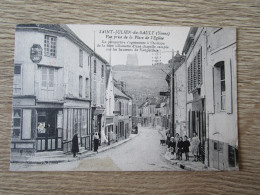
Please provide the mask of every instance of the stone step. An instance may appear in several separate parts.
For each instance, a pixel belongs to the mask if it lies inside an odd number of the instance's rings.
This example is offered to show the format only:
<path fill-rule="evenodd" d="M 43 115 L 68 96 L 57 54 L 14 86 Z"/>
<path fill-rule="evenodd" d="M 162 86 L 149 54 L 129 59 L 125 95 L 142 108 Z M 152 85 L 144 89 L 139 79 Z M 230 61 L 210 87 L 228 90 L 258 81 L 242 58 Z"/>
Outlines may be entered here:
<path fill-rule="evenodd" d="M 45 151 L 43 152 L 36 152 L 34 156 L 35 157 L 63 157 L 67 155 L 62 151 Z"/>

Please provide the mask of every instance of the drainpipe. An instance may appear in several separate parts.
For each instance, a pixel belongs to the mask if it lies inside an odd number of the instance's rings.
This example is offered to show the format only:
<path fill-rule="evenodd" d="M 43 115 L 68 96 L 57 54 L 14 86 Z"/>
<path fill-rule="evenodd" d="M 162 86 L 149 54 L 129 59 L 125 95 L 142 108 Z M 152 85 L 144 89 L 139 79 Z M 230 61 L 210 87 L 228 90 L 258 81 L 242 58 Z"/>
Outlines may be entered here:
<path fill-rule="evenodd" d="M 93 146 L 92 142 L 93 138 L 93 132 L 94 126 L 93 122 L 94 116 L 94 109 L 92 109 L 92 60 L 91 60 L 94 54 L 94 52 L 92 52 L 89 57 L 89 61 L 90 71 L 89 69 L 90 73 L 89 71 L 90 79 L 90 101 L 91 99 L 90 104 L 91 120 L 89 122 L 91 123 L 90 127 L 91 125 L 90 141 L 90 148 L 92 151 Z"/>
<path fill-rule="evenodd" d="M 172 103 L 171 109 L 172 107 L 171 112 L 172 110 L 171 117 L 172 118 L 171 121 L 172 121 L 171 125 L 173 136 L 174 136 L 176 132 L 175 131 L 175 124 L 174 126 L 175 122 L 175 118 L 174 114 L 175 116 L 175 112 L 174 97 L 174 72 L 173 70 L 171 77 L 171 84 L 172 82 L 171 90 L 171 94 L 172 92 L 171 97 L 171 105 Z"/>

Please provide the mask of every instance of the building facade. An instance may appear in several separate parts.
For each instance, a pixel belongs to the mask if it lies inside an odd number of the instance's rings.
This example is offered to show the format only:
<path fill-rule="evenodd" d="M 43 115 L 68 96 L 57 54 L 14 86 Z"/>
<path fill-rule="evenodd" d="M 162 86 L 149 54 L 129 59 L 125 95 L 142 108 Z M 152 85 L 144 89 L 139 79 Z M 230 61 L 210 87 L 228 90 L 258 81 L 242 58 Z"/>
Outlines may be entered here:
<path fill-rule="evenodd" d="M 110 65 L 107 65 L 106 76 L 106 124 L 105 135 L 109 144 L 116 141 L 116 134 L 114 122 L 115 114 L 115 105 L 114 88 L 114 84 L 112 68 Z"/>
<path fill-rule="evenodd" d="M 108 141 L 105 134 L 106 124 L 105 126 L 106 120 L 105 111 L 106 101 L 105 103 L 106 85 L 106 65 L 109 63 L 97 54 L 93 53 L 91 60 L 91 100 L 92 114 L 93 132 L 98 132 L 100 140 L 100 144 L 105 143 Z"/>
<path fill-rule="evenodd" d="M 184 46 L 183 53 L 187 56 L 185 61 L 187 76 L 187 124 L 188 135 L 192 137 L 193 132 L 198 133 L 201 142 L 200 147 L 200 160 L 209 166 L 221 170 L 237 168 L 238 138 L 237 129 L 237 106 L 236 53 L 236 33 L 235 29 L 227 28 L 191 28 Z"/>
<path fill-rule="evenodd" d="M 122 91 L 118 89 L 118 88 L 114 86 L 114 91 L 115 107 L 115 111 L 116 115 L 114 121 L 115 127 L 116 139 L 117 141 L 122 140 L 128 138 L 131 132 L 132 128 L 132 99 Z"/>
<path fill-rule="evenodd" d="M 31 153 L 43 151 L 49 151 L 62 150 L 65 152 L 71 151 L 71 141 L 74 133 L 78 133 L 80 146 L 90 150 L 91 146 L 91 129 L 90 78 L 90 65 L 89 61 L 91 50 L 65 25 L 17 25 L 15 39 L 15 57 L 13 103 L 12 144 L 11 145 L 12 151 L 21 153 L 26 152 Z"/>

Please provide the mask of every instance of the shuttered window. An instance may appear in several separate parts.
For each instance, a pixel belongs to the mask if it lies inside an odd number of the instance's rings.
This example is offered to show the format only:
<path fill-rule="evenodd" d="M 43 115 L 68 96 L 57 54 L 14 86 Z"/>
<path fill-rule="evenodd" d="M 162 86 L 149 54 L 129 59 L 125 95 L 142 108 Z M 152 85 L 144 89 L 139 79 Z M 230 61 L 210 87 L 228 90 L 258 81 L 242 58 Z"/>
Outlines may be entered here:
<path fill-rule="evenodd" d="M 202 81 L 202 50 L 200 47 L 200 49 L 190 64 L 190 66 L 188 68 L 188 92 L 190 93 L 194 90 L 201 87 Z"/>
<path fill-rule="evenodd" d="M 201 61 L 202 57 L 202 54 L 201 49 L 200 49 L 197 55 L 197 64 L 198 78 L 198 85 L 201 85 L 202 83 L 202 70 L 201 72 L 202 66 L 201 67 L 202 64 L 202 59 Z"/>

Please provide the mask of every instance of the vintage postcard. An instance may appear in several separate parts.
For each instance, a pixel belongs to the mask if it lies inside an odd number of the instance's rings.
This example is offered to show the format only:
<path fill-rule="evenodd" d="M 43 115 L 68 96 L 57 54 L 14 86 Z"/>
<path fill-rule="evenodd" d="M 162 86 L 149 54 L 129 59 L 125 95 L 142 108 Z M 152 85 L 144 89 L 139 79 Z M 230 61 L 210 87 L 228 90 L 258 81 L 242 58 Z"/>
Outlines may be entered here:
<path fill-rule="evenodd" d="M 236 28 L 148 26 L 37 24 L 21 24 L 16 26 L 15 38 L 12 126 L 10 171 L 188 171 L 198 171 L 239 170 L 238 161 L 237 87 Z"/>

